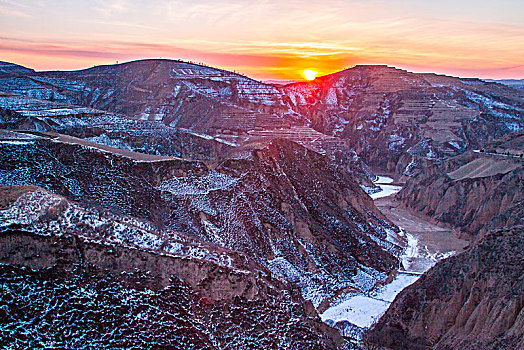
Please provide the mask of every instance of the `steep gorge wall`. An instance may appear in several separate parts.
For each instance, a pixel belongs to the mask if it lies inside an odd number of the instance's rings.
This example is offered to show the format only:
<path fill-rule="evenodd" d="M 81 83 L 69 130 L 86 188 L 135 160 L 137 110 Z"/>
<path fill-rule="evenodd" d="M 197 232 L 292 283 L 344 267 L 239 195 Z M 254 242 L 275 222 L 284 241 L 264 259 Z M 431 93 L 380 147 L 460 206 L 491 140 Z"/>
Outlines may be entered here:
<path fill-rule="evenodd" d="M 210 261 L 188 257 L 176 257 L 118 246 L 113 244 L 103 244 L 91 242 L 87 239 L 72 235 L 56 236 L 44 236 L 20 230 L 9 228 L 0 233 L 0 262 L 15 267 L 25 267 L 34 270 L 46 269 L 58 265 L 72 273 L 79 265 L 88 266 L 95 266 L 117 276 L 136 273 L 148 275 L 150 280 L 143 284 L 150 288 L 160 290 L 168 286 L 172 277 L 175 276 L 186 283 L 205 297 L 214 300 L 231 300 L 235 297 L 250 299 L 266 296 L 269 288 L 285 289 L 283 283 L 276 279 L 272 281 L 275 285 L 270 287 L 269 281 L 262 281 L 270 276 L 268 270 L 265 275 L 261 270 L 255 271 L 242 271 L 214 264 Z"/>
<path fill-rule="evenodd" d="M 388 232 L 396 229 L 374 206 L 371 200 L 353 180 L 348 172 L 334 166 L 328 158 L 289 141 L 277 140 L 243 155 L 223 162 L 214 169 L 203 163 L 174 159 L 157 159 L 134 154 L 127 157 L 69 140 L 61 141 L 42 137 L 35 139 L 0 144 L 0 182 L 5 185 L 37 185 L 86 206 L 109 211 L 118 215 L 128 215 L 151 223 L 158 228 L 180 232 L 190 238 L 246 254 L 281 277 L 299 284 L 308 298 L 318 303 L 343 288 L 351 286 L 366 290 L 387 277 L 390 271 L 398 266 L 397 247 L 388 240 Z"/>
<path fill-rule="evenodd" d="M 56 347 L 61 348 L 90 349 L 169 348 L 181 346 L 193 349 L 220 349 L 230 346 L 246 349 L 256 349 L 260 346 L 269 349 L 289 348 L 344 349 L 344 342 L 337 332 L 321 323 L 311 304 L 305 302 L 300 295 L 278 280 L 269 281 L 260 271 L 234 271 L 205 260 L 171 257 L 119 246 L 99 244 L 74 235 L 44 236 L 12 227 L 0 231 L 0 292 L 1 347 L 30 348 Z M 269 331 L 273 337 L 264 336 Z"/>
<path fill-rule="evenodd" d="M 446 167 L 433 166 L 427 168 L 424 172 L 408 181 L 402 190 L 397 196 L 405 205 L 428 215 L 439 221 L 446 223 L 458 228 L 471 237 L 484 233 L 491 229 L 501 227 L 510 227 L 517 224 L 522 224 L 523 212 L 522 202 L 524 198 L 524 170 L 522 166 L 506 173 L 502 173 L 491 176 L 468 178 L 455 180 L 445 173 Z"/>
<path fill-rule="evenodd" d="M 524 348 L 524 277 L 521 270 L 524 265 L 524 226 L 518 226 L 508 229 L 501 229 L 490 232 L 479 242 L 463 253 L 438 263 L 418 280 L 400 293 L 386 313 L 366 336 L 369 345 L 395 349 L 517 349 Z"/>

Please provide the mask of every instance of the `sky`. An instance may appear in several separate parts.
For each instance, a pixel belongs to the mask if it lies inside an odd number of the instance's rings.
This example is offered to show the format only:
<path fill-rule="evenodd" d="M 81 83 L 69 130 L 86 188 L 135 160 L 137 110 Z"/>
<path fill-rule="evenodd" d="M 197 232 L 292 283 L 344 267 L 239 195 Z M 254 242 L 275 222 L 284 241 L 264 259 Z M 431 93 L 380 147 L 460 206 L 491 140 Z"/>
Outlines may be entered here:
<path fill-rule="evenodd" d="M 418 72 L 433 72 L 464 77 L 497 78 L 524 78 L 524 1 L 520 0 L 288 0 L 155 0 L 86 0 L 82 1 L 50 0 L 0 0 L 0 60 L 13 62 L 39 70 L 69 70 L 146 58 L 169 58 L 186 60 L 239 72 L 258 79 L 300 80 L 305 69 L 317 71 L 321 76 L 360 64 L 385 64 Z"/>

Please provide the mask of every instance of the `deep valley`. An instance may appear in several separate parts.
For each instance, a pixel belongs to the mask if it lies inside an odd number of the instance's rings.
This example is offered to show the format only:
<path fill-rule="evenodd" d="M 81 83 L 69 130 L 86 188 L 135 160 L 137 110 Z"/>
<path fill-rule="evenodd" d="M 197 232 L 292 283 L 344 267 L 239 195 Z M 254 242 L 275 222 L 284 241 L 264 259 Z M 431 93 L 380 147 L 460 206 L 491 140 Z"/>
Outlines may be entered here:
<path fill-rule="evenodd" d="M 387 66 L 357 66 L 307 82 L 268 84 L 232 72 L 181 61 L 154 59 L 68 71 L 40 71 L 0 61 L 0 348 L 142 349 L 515 349 L 524 347 L 524 220 L 524 119 L 524 91 L 496 82 L 410 72 Z"/>

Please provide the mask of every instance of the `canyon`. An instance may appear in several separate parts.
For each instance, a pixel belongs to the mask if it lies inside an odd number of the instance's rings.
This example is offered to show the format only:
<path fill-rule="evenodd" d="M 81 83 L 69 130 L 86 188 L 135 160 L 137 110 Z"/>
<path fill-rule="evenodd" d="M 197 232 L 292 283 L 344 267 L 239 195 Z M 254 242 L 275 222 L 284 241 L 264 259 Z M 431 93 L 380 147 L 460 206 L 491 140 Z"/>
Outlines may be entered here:
<path fill-rule="evenodd" d="M 267 84 L 227 71 L 180 61 L 142 60 L 78 71 L 38 72 L 15 64 L 0 62 L 0 248 L 3 346 L 96 348 L 169 347 L 175 342 L 184 347 L 198 349 L 250 349 L 451 348 L 485 347 L 522 346 L 522 237 L 522 176 L 524 92 L 503 84 L 431 74 L 417 74 L 386 66 L 358 66 L 307 82 Z M 490 323 L 497 324 L 496 331 L 484 332 Z M 36 328 L 31 325 L 40 319 L 46 320 Z"/>

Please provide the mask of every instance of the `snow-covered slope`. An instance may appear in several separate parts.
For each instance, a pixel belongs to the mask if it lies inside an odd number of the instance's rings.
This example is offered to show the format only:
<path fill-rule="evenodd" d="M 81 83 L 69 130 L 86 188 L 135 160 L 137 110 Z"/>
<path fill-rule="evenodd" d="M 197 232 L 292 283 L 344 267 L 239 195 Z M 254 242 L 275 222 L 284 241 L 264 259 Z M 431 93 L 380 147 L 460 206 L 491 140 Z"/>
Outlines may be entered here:
<path fill-rule="evenodd" d="M 281 278 L 297 283 L 306 298 L 318 305 L 326 298 L 349 286 L 365 291 L 370 289 L 377 281 L 384 280 L 392 269 L 399 265 L 395 255 L 396 248 L 387 239 L 389 230 L 396 229 L 376 209 L 369 198 L 354 181 L 348 172 L 332 165 L 330 159 L 289 141 L 277 141 L 249 152 L 243 157 L 230 159 L 213 169 L 200 162 L 164 157 L 147 162 L 148 158 L 91 146 L 79 139 L 39 133 L 29 140 L 27 134 L 3 132 L 8 143 L 0 143 L 0 185 L 38 185 L 68 198 L 149 222 L 157 228 L 169 228 L 193 238 L 247 254 Z M 142 232 L 126 233 L 140 241 L 147 240 Z M 150 248 L 165 247 L 166 242 L 152 240 Z"/>
<path fill-rule="evenodd" d="M 369 164 L 384 171 L 410 175 L 421 168 L 420 162 L 425 160 L 438 161 L 485 144 L 492 138 L 523 129 L 524 95 L 520 92 L 500 84 L 490 83 L 475 79 L 463 79 L 433 74 L 417 74 L 385 66 L 357 66 L 334 74 L 318 78 L 312 82 L 291 84 L 284 87 L 285 94 L 290 97 L 293 109 L 303 116 L 313 128 L 327 134 L 347 139 L 359 155 Z"/>
<path fill-rule="evenodd" d="M 131 217 L 113 214 L 99 208 L 87 208 L 35 186 L 0 187 L 0 300 L 2 305 L 1 342 L 3 346 L 18 348 L 38 348 L 42 347 L 88 349 L 168 348 L 174 346 L 201 349 L 222 349 L 231 346 L 244 349 L 264 348 L 277 349 L 298 347 L 325 349 L 344 348 L 340 337 L 314 317 L 314 310 L 286 284 L 277 279 L 271 279 L 269 272 L 245 255 L 201 242 L 194 243 L 171 230 L 159 230 L 148 223 Z M 269 331 L 272 337 L 264 336 Z"/>

